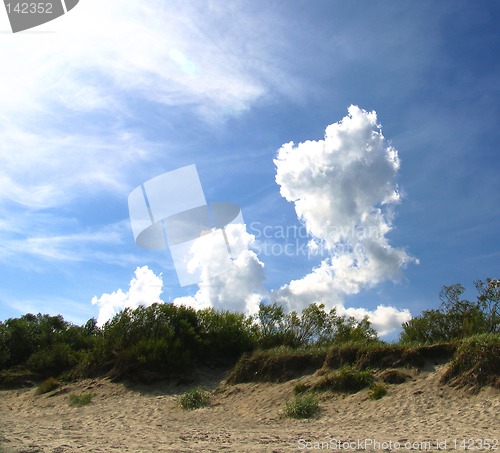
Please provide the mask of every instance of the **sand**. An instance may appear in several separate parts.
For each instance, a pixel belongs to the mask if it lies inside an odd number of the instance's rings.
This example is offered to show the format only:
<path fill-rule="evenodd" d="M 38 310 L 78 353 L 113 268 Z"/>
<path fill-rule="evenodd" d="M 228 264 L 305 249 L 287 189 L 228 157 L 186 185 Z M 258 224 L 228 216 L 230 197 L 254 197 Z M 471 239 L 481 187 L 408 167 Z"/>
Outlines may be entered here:
<path fill-rule="evenodd" d="M 196 382 L 213 391 L 211 406 L 193 411 L 182 410 L 177 403 L 179 394 L 195 384 L 158 383 L 149 386 L 115 383 L 107 379 L 87 380 L 65 385 L 59 390 L 40 396 L 35 396 L 35 389 L 0 391 L 0 451 L 7 452 L 251 452 L 343 451 L 464 451 L 466 446 L 474 446 L 476 451 L 492 451 L 479 443 L 484 441 L 495 442 L 500 453 L 500 391 L 488 387 L 476 395 L 440 384 L 439 378 L 443 365 L 432 370 L 411 373 L 413 377 L 401 385 L 388 385 L 388 395 L 377 401 L 369 400 L 367 390 L 351 395 L 324 393 L 320 398 L 320 413 L 314 419 L 298 420 L 283 417 L 284 402 L 292 397 L 295 380 L 280 384 L 260 383 L 224 385 L 224 375 L 218 372 L 203 373 Z M 95 394 L 90 404 L 82 407 L 69 406 L 69 395 L 88 392 Z"/>

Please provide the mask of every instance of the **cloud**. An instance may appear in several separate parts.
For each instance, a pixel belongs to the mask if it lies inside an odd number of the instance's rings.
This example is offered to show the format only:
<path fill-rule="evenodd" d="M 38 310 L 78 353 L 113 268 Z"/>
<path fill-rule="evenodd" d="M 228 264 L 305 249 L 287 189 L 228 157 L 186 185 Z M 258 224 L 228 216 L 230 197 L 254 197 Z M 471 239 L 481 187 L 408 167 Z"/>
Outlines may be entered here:
<path fill-rule="evenodd" d="M 102 226 L 84 227 L 74 219 L 61 219 L 52 213 L 40 211 L 26 211 L 19 209 L 11 209 L 3 219 L 0 211 L 0 240 L 2 244 L 0 251 L 0 264 L 7 264 L 11 267 L 16 267 L 43 272 L 47 271 L 47 264 L 89 262 L 106 262 L 128 267 L 140 259 L 139 255 L 120 250 L 125 247 L 131 235 L 129 221 L 125 220 Z"/>
<path fill-rule="evenodd" d="M 411 320 L 412 316 L 408 309 L 402 309 L 402 310 L 389 306 L 380 305 L 374 310 L 367 310 L 363 308 L 356 308 L 340 306 L 338 307 L 338 313 L 353 317 L 359 321 L 363 319 L 366 315 L 370 320 L 373 327 L 378 333 L 381 336 L 385 336 L 399 330 L 404 322 Z"/>
<path fill-rule="evenodd" d="M 199 276 L 199 288 L 193 296 L 175 298 L 172 302 L 177 305 L 184 305 L 199 309 L 209 307 L 252 314 L 257 313 L 260 301 L 268 300 L 282 304 L 289 310 L 299 311 L 313 303 L 323 303 L 329 309 L 335 307 L 338 312 L 360 320 L 367 315 L 381 336 L 389 334 L 411 318 L 409 310 L 380 305 L 372 311 L 362 308 L 346 307 L 344 298 L 388 280 L 398 280 L 404 267 L 416 260 L 403 249 L 391 246 L 387 236 L 391 230 L 394 216 L 393 207 L 401 198 L 396 182 L 399 165 L 398 153 L 384 138 L 375 113 L 351 106 L 347 117 L 327 127 L 324 140 L 282 145 L 276 159 L 276 179 L 283 197 L 294 204 L 298 218 L 303 222 L 311 240 L 308 247 L 323 250 L 326 256 L 319 265 L 301 278 L 294 280 L 270 293 L 264 287 L 264 265 L 255 252 L 255 236 L 247 232 L 244 224 L 231 224 L 225 227 L 226 239 L 220 229 L 194 240 L 185 261 L 185 269 Z M 100 306 L 100 323 L 124 307 L 135 307 L 145 298 L 151 302 L 158 300 L 161 289 L 161 279 L 145 267 L 138 269 L 127 294 L 121 290 L 92 300 Z M 226 245 L 232 256 L 222 252 Z"/>
<path fill-rule="evenodd" d="M 198 309 L 212 307 L 217 309 L 244 312 L 248 314 L 256 314 L 260 302 L 267 293 L 263 286 L 264 278 L 264 265 L 251 248 L 256 238 L 247 232 L 245 226 L 241 224 L 229 224 L 225 229 L 229 247 L 232 253 L 230 261 L 220 252 L 219 244 L 216 238 L 211 241 L 203 240 L 195 242 L 191 250 L 191 255 L 189 259 L 193 272 L 200 271 L 199 289 L 194 296 L 176 298 L 173 303 L 177 305 L 185 305 Z"/>
<path fill-rule="evenodd" d="M 382 234 L 389 228 L 379 208 L 396 202 L 401 198 L 394 181 L 399 167 L 398 152 L 388 144 L 376 122 L 376 112 L 367 112 L 356 106 L 350 106 L 348 115 L 342 120 L 327 127 L 324 140 L 304 142 L 296 145 L 289 143 L 282 146 L 275 161 L 276 167 L 276 181 L 280 188 L 281 195 L 289 202 L 293 202 L 298 218 L 304 222 L 308 232 L 314 237 L 325 242 L 326 246 L 332 251 L 336 244 L 345 239 L 351 240 L 355 232 L 362 228 L 379 228 Z"/>
<path fill-rule="evenodd" d="M 43 209 L 60 206 L 69 202 L 83 192 L 87 195 L 104 191 L 115 193 L 125 192 L 128 188 L 127 174 L 129 169 L 141 162 L 147 161 L 149 153 L 153 146 L 138 136 L 117 130 L 106 131 L 103 136 L 85 135 L 84 132 L 74 134 L 57 131 L 51 126 L 32 125 L 33 130 L 24 130 L 17 126 L 5 124 L 0 127 L 3 139 L 3 151 L 0 155 L 0 203 L 10 201 L 31 209 Z"/>
<path fill-rule="evenodd" d="M 284 198 L 293 203 L 298 217 L 304 224 L 312 240 L 309 245 L 313 249 L 322 248 L 327 254 L 319 266 L 300 279 L 294 280 L 273 292 L 272 299 L 292 309 L 301 309 L 314 302 L 324 303 L 328 307 L 343 307 L 344 296 L 358 293 L 363 289 L 372 287 L 386 280 L 399 280 L 403 267 L 415 261 L 404 249 L 391 247 L 387 235 L 392 230 L 393 206 L 402 199 L 395 180 L 400 164 L 397 151 L 387 142 L 377 122 L 376 113 L 363 110 L 356 106 L 350 106 L 346 117 L 326 128 L 324 140 L 308 141 L 296 145 L 289 143 L 282 146 L 275 160 L 276 170 L 276 181 Z M 374 311 L 345 309 L 353 315 L 367 314 L 380 332 L 387 333 L 400 326 L 400 320 L 408 320 L 409 312 L 391 307 L 379 307 Z"/>
<path fill-rule="evenodd" d="M 262 56 L 264 33 L 254 32 L 267 30 L 260 17 L 245 17 L 235 11 L 239 6 L 221 8 L 212 4 L 192 6 L 181 1 L 165 2 L 154 0 L 145 4 L 124 0 L 118 3 L 87 0 L 68 14 L 39 28 L 55 33 L 5 35 L 6 44 L 0 48 L 0 58 L 5 69 L 0 75 L 0 134 L 2 138 L 0 157 L 0 203 L 13 202 L 33 211 L 67 205 L 79 196 L 86 197 L 105 192 L 125 194 L 133 186 L 130 182 L 153 156 L 158 160 L 164 158 L 165 142 L 161 147 L 142 138 L 141 133 L 131 132 L 130 125 L 138 130 L 136 121 L 145 122 L 142 107 L 151 111 L 151 103 L 169 108 L 167 115 L 175 108 L 187 110 L 197 118 L 213 124 L 246 111 L 275 85 L 281 71 L 257 60 L 256 55 Z M 6 15 L 1 15 L 4 27 L 9 29 Z M 227 23 L 220 32 L 221 22 Z"/>
<path fill-rule="evenodd" d="M 110 294 L 102 294 L 99 298 L 95 296 L 92 299 L 92 304 L 97 305 L 99 309 L 97 320 L 98 325 L 101 326 L 113 317 L 118 312 L 126 308 L 130 308 L 135 309 L 141 305 L 145 306 L 149 306 L 157 302 L 161 302 L 160 297 L 163 286 L 161 275 L 157 275 L 146 266 L 142 267 L 137 267 L 135 271 L 135 277 L 131 279 L 128 291 L 124 292 L 121 288 Z"/>
<path fill-rule="evenodd" d="M 247 233 L 244 224 L 229 224 L 225 229 L 228 242 L 232 255 L 229 265 L 220 253 L 220 244 L 215 236 L 202 238 L 195 242 L 188 257 L 193 272 L 200 272 L 200 279 L 199 288 L 194 296 L 178 297 L 171 302 L 177 305 L 189 306 L 198 310 L 211 307 L 220 310 L 226 310 L 245 313 L 249 315 L 257 313 L 261 299 L 268 294 L 263 287 L 264 275 L 264 265 L 251 248 L 254 242 L 254 236 Z M 98 319 L 98 325 L 102 325 L 120 311 L 126 308 L 134 309 L 141 305 L 147 306 L 160 301 L 163 285 L 161 274 L 157 275 L 146 266 L 136 268 L 135 275 L 130 282 L 129 291 L 118 290 L 110 294 L 103 294 L 99 297 L 94 296 L 91 303 L 99 307 Z"/>
<path fill-rule="evenodd" d="M 88 0 L 69 14 L 40 28 L 56 32 L 37 36 L 22 34 L 10 37 L 9 44 L 0 49 L 0 57 L 9 71 L 2 71 L 0 89 L 3 109 L 18 112 L 29 106 L 31 110 L 43 111 L 48 105 L 75 111 L 107 111 L 118 112 L 126 107 L 125 97 L 131 95 L 169 106 L 192 106 L 206 119 L 212 119 L 217 115 L 234 115 L 246 110 L 255 101 L 267 93 L 269 84 L 281 71 L 274 67 L 274 72 L 261 62 L 263 33 L 256 33 L 260 28 L 265 29 L 261 17 L 243 16 L 236 7 L 217 8 L 213 5 L 193 6 L 180 1 L 167 2 L 156 0 L 143 4 L 128 0 L 123 0 L 118 3 Z M 242 33 L 246 36 L 251 35 L 255 45 L 242 37 Z M 221 21 L 226 22 L 223 33 L 218 31 Z"/>

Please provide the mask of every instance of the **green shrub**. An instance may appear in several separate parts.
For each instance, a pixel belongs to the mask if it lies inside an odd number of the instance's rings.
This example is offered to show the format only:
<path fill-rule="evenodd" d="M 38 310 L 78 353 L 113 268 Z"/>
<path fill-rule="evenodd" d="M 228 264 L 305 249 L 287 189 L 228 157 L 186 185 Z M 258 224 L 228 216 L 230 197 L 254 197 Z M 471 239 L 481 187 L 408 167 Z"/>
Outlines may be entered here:
<path fill-rule="evenodd" d="M 57 375 L 73 367 L 78 361 L 78 359 L 68 344 L 56 344 L 47 349 L 41 349 L 31 355 L 26 364 L 29 369 L 45 376 Z"/>
<path fill-rule="evenodd" d="M 184 409 L 188 410 L 192 410 L 204 407 L 208 405 L 210 398 L 210 394 L 206 391 L 200 388 L 195 388 L 186 392 L 179 397 L 179 406 Z"/>
<path fill-rule="evenodd" d="M 246 316 L 242 313 L 234 313 L 227 311 L 217 311 L 212 308 L 197 311 L 201 327 L 200 336 L 202 338 L 201 353 L 199 357 L 202 361 L 224 365 L 235 362 L 243 353 L 252 351 L 256 343 L 256 334 L 252 318 Z"/>
<path fill-rule="evenodd" d="M 372 372 L 368 370 L 360 370 L 350 367 L 344 367 L 336 371 L 321 377 L 312 387 L 313 390 L 329 390 L 338 392 L 355 393 L 371 385 L 374 380 Z"/>
<path fill-rule="evenodd" d="M 39 395 L 44 394 L 56 389 L 60 386 L 60 382 L 52 377 L 50 377 L 41 383 L 38 387 L 35 394 Z"/>
<path fill-rule="evenodd" d="M 382 384 L 378 383 L 371 386 L 369 392 L 369 398 L 373 400 L 377 400 L 380 399 L 387 394 L 387 388 Z"/>
<path fill-rule="evenodd" d="M 91 401 L 95 395 L 94 395 L 90 393 L 84 393 L 86 394 L 74 395 L 70 395 L 69 404 L 72 406 L 74 406 L 78 407 L 83 406 L 90 404 Z"/>
<path fill-rule="evenodd" d="M 285 405 L 284 414 L 289 417 L 294 418 L 300 419 L 309 418 L 315 415 L 319 411 L 319 407 L 317 398 L 312 394 L 304 394 L 306 395 L 296 397 L 292 400 L 287 401 Z"/>
<path fill-rule="evenodd" d="M 466 289 L 460 284 L 455 284 L 443 287 L 439 294 L 441 305 L 439 309 L 425 311 L 419 316 L 402 325 L 403 329 L 400 339 L 404 343 L 411 343 L 430 344 L 453 341 L 484 333 L 494 333 L 500 331 L 500 280 L 487 277 L 485 281 L 478 280 L 474 283 L 479 294 L 474 302 L 461 298 Z"/>
<path fill-rule="evenodd" d="M 376 339 L 377 335 L 366 316 L 360 323 L 352 317 L 339 316 L 334 308 L 329 311 L 326 310 L 324 304 L 312 304 L 302 310 L 300 314 L 294 311 L 285 314 L 284 307 L 278 304 L 267 305 L 260 303 L 258 317 L 258 345 L 264 349 L 285 346 L 296 348 L 314 345 L 318 346 L 353 341 L 361 341 L 368 342 Z"/>

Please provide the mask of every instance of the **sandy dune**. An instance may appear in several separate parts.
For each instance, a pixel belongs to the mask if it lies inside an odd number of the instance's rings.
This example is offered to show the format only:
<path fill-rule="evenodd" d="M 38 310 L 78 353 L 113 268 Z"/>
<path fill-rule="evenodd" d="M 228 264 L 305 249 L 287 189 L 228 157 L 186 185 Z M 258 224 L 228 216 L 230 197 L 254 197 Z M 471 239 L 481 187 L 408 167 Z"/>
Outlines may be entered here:
<path fill-rule="evenodd" d="M 489 387 L 474 396 L 438 383 L 442 367 L 434 371 L 414 372 L 411 380 L 399 385 L 389 385 L 389 395 L 377 401 L 369 400 L 367 390 L 348 396 L 325 393 L 320 398 L 321 412 L 315 419 L 295 420 L 283 417 L 282 412 L 286 400 L 291 397 L 296 380 L 281 384 L 251 384 L 223 385 L 223 374 L 214 372 L 199 378 L 201 385 L 213 391 L 211 406 L 194 411 L 184 411 L 177 406 L 177 396 L 191 386 L 186 385 L 156 384 L 150 386 L 126 385 L 104 379 L 83 381 L 64 386 L 62 390 L 36 397 L 34 389 L 0 392 L 0 451 L 9 452 L 154 452 L 158 451 L 183 452 L 278 452 L 301 451 L 329 451 L 463 451 L 471 438 L 477 440 L 474 451 L 488 451 L 478 445 L 481 439 L 500 439 L 500 392 Z M 72 407 L 68 404 L 69 395 L 90 392 L 96 395 L 88 406 Z"/>

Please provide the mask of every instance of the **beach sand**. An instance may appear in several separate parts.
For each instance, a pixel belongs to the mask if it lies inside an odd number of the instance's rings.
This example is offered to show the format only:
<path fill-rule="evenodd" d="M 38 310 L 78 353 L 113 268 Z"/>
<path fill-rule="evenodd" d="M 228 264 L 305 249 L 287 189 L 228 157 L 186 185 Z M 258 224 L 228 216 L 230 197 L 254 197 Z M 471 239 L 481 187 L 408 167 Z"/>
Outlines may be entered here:
<path fill-rule="evenodd" d="M 296 420 L 282 416 L 285 401 L 293 397 L 293 387 L 299 379 L 280 384 L 256 383 L 224 385 L 225 374 L 217 371 L 203 372 L 193 384 L 158 383 L 151 385 L 136 385 L 113 382 L 107 379 L 86 380 L 62 386 L 59 390 L 37 397 L 34 389 L 0 391 L 0 452 L 210 452 L 377 451 L 463 451 L 475 439 L 475 451 L 491 451 L 478 443 L 484 439 L 497 439 L 496 451 L 500 451 L 500 391 L 487 387 L 476 395 L 438 383 L 445 364 L 422 372 L 410 371 L 411 378 L 401 385 L 388 385 L 388 394 L 380 400 L 370 400 L 366 390 L 350 395 L 323 393 L 320 397 L 320 412 L 314 419 Z M 192 411 L 183 410 L 178 405 L 178 395 L 195 385 L 201 385 L 213 392 L 210 406 Z M 69 406 L 69 395 L 89 392 L 95 395 L 88 406 L 77 407 Z M 312 378 L 305 376 L 302 381 Z"/>

